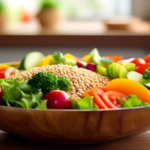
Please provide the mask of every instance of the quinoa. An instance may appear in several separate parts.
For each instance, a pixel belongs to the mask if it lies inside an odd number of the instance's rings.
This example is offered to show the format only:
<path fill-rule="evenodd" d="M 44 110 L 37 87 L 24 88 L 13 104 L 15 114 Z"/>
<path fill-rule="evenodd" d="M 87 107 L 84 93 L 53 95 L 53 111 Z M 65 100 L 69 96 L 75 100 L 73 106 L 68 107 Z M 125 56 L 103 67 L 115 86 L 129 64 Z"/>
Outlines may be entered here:
<path fill-rule="evenodd" d="M 9 79 L 13 80 L 16 78 L 20 78 L 26 80 L 24 81 L 28 81 L 31 77 L 40 72 L 52 73 L 58 76 L 63 76 L 69 78 L 71 83 L 71 87 L 69 91 L 67 92 L 70 96 L 72 98 L 78 98 L 82 96 L 86 91 L 90 90 L 95 87 L 98 86 L 107 86 L 111 79 L 107 77 L 103 76 L 98 73 L 93 72 L 89 70 L 82 68 L 75 67 L 67 65 L 60 64 L 58 65 L 50 65 L 39 67 L 34 68 L 28 71 L 25 71 L 21 73 L 14 75 L 12 75 Z"/>

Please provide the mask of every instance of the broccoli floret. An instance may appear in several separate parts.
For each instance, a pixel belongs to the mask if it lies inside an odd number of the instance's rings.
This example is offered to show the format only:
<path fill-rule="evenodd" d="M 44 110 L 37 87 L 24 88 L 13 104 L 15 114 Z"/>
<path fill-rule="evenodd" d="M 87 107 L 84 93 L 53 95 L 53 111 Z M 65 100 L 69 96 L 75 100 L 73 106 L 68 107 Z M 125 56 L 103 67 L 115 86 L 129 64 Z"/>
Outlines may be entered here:
<path fill-rule="evenodd" d="M 36 92 L 39 88 L 40 90 L 41 88 L 43 95 L 44 96 L 50 91 L 58 89 L 61 90 L 68 91 L 70 88 L 71 84 L 69 79 L 64 77 L 58 77 L 55 75 L 51 73 L 47 73 L 41 72 L 35 75 L 31 78 L 29 79 L 28 83 L 31 87 L 32 88 L 32 92 Z"/>
<path fill-rule="evenodd" d="M 32 92 L 35 92 L 39 89 L 41 89 L 44 97 L 49 91 L 57 89 L 58 85 L 58 80 L 57 76 L 51 73 L 47 73 L 41 72 L 37 74 L 33 76 L 33 77 L 29 79 L 28 83 L 32 88 Z"/>
<path fill-rule="evenodd" d="M 143 79 L 150 80 L 150 67 L 148 67 L 143 73 Z"/>
<path fill-rule="evenodd" d="M 70 89 L 71 85 L 70 80 L 68 78 L 62 77 L 58 77 L 58 88 L 61 90 L 68 91 Z"/>

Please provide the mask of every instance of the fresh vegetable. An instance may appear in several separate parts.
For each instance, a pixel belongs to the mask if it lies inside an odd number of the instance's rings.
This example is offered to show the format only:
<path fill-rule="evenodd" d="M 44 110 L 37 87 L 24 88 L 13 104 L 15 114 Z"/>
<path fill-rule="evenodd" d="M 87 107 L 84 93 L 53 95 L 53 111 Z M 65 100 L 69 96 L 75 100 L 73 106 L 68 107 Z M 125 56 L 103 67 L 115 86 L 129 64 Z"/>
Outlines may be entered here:
<path fill-rule="evenodd" d="M 69 79 L 64 77 L 58 77 L 55 75 L 51 73 L 47 73 L 41 72 L 35 75 L 31 78 L 29 79 L 28 83 L 31 87 L 32 88 L 32 92 L 34 92 L 38 90 L 39 89 L 41 89 L 43 94 L 44 97 L 49 91 L 50 91 L 58 89 L 68 91 L 70 88 L 71 84 Z"/>
<path fill-rule="evenodd" d="M 3 94 L 3 90 L 0 85 L 0 105 L 4 104 L 3 103 L 3 98 L 2 100 Z"/>
<path fill-rule="evenodd" d="M 10 67 L 10 65 L 0 64 L 0 72 L 5 71 Z"/>
<path fill-rule="evenodd" d="M 16 69 L 14 67 L 10 67 L 4 71 L 0 72 L 0 79 L 7 78 L 11 76 L 15 71 Z"/>
<path fill-rule="evenodd" d="M 117 79 L 111 80 L 109 84 L 107 85 L 106 90 L 114 90 L 122 93 L 126 95 L 131 95 L 129 94 L 138 95 L 136 96 L 144 102 L 148 102 L 150 105 L 150 94 L 148 90 L 141 84 L 137 82 L 127 79 L 124 79 L 120 78 L 122 79 Z"/>
<path fill-rule="evenodd" d="M 85 68 L 87 65 L 88 64 L 84 61 L 80 60 L 77 61 L 77 66 L 80 68 Z"/>
<path fill-rule="evenodd" d="M 102 57 L 101 58 L 101 64 L 105 66 L 108 66 L 114 62 L 114 61 L 108 58 Z"/>
<path fill-rule="evenodd" d="M 42 97 L 42 93 L 40 89 L 38 89 L 35 93 L 31 93 L 31 87 L 25 81 L 18 79 L 13 80 L 9 80 L 5 79 L 7 80 L 2 80 L 0 84 L 1 84 L 3 91 L 3 102 L 8 106 L 18 107 L 27 108 L 35 108 L 46 109 L 46 101 L 41 99 Z"/>
<path fill-rule="evenodd" d="M 148 84 L 144 84 L 144 85 L 150 92 L 150 83 L 146 83 Z"/>
<path fill-rule="evenodd" d="M 96 71 L 97 66 L 93 64 L 89 63 L 86 65 L 86 69 L 87 69 L 94 72 Z"/>
<path fill-rule="evenodd" d="M 139 73 L 135 71 L 131 71 L 127 74 L 127 78 L 131 80 L 135 81 L 142 84 L 146 84 L 146 83 L 150 82 L 150 80 L 148 81 L 144 79 L 143 78 L 142 74 Z"/>
<path fill-rule="evenodd" d="M 107 74 L 108 77 L 113 78 L 126 78 L 128 71 L 121 65 L 117 63 L 113 63 L 109 65 L 106 70 Z"/>
<path fill-rule="evenodd" d="M 106 89 L 103 87 L 96 87 L 90 91 L 88 91 L 81 96 L 84 97 L 87 95 L 89 95 L 93 97 L 93 100 L 96 105 L 101 109 L 108 109 L 108 107 L 103 101 L 102 95 L 106 92 Z"/>
<path fill-rule="evenodd" d="M 136 58 L 130 62 L 133 63 L 138 67 L 141 66 L 146 63 L 145 60 L 144 60 L 141 58 Z"/>
<path fill-rule="evenodd" d="M 104 76 L 107 76 L 106 68 L 103 67 L 99 65 L 97 65 L 97 72 Z"/>
<path fill-rule="evenodd" d="M 150 67 L 150 63 L 145 63 L 147 64 L 142 65 L 135 70 L 137 72 L 143 74 L 144 71 L 149 67 Z"/>
<path fill-rule="evenodd" d="M 38 67 L 49 65 L 50 65 L 52 58 L 53 58 L 52 55 L 49 55 L 45 57 L 39 62 Z"/>
<path fill-rule="evenodd" d="M 68 93 L 65 92 L 60 90 L 52 90 L 54 91 L 50 91 L 45 97 L 45 99 L 49 100 L 47 102 L 47 108 L 58 109 L 69 109 L 71 106 L 71 100 L 68 94 Z"/>
<path fill-rule="evenodd" d="M 76 65 L 76 61 L 72 59 L 65 58 L 61 52 L 57 52 L 53 54 L 52 57 L 53 57 L 51 61 L 51 64 L 61 64 L 61 63 L 65 65 L 66 63 L 66 65 L 70 65 L 75 66 Z"/>
<path fill-rule="evenodd" d="M 45 57 L 41 52 L 31 52 L 29 53 L 25 56 L 21 62 L 20 67 L 21 70 L 29 70 L 33 68 L 38 66 L 39 62 Z"/>
<path fill-rule="evenodd" d="M 150 54 L 148 55 L 147 56 L 142 59 L 144 59 L 146 63 L 150 63 Z"/>
<path fill-rule="evenodd" d="M 150 67 L 148 67 L 143 73 L 143 79 L 148 80 L 150 80 Z"/>
<path fill-rule="evenodd" d="M 134 71 L 136 69 L 136 65 L 133 63 L 128 63 L 123 66 L 128 72 L 130 71 Z"/>
<path fill-rule="evenodd" d="M 67 59 L 70 59 L 76 61 L 76 63 L 78 59 L 69 53 L 68 53 L 63 56 Z"/>
<path fill-rule="evenodd" d="M 121 55 L 117 55 L 119 56 L 104 56 L 104 58 L 106 58 L 110 59 L 115 62 L 117 62 L 123 59 L 123 56 Z"/>
<path fill-rule="evenodd" d="M 71 102 L 72 106 L 70 106 L 74 109 L 85 109 L 98 110 L 98 106 L 94 103 L 93 99 L 90 95 L 86 95 L 84 98 L 75 100 L 72 100 L 72 104 Z"/>
<path fill-rule="evenodd" d="M 97 49 L 96 48 L 93 50 L 92 51 L 90 54 L 90 62 L 96 65 L 101 65 L 101 58 Z"/>
<path fill-rule="evenodd" d="M 134 107 L 143 106 L 147 106 L 150 104 L 146 102 L 142 102 L 142 100 L 141 100 L 135 95 L 130 95 L 127 97 L 127 101 L 126 99 L 125 101 L 120 99 L 120 102 L 123 107 Z"/>
<path fill-rule="evenodd" d="M 117 63 L 122 64 L 120 65 L 125 65 L 129 63 L 136 58 L 128 58 L 130 59 L 126 59 L 117 61 Z"/>
<path fill-rule="evenodd" d="M 127 96 L 124 94 L 117 91 L 106 91 L 102 96 L 103 100 L 108 107 L 111 108 L 116 108 L 121 107 L 121 105 L 119 101 L 119 99 L 126 99 Z"/>

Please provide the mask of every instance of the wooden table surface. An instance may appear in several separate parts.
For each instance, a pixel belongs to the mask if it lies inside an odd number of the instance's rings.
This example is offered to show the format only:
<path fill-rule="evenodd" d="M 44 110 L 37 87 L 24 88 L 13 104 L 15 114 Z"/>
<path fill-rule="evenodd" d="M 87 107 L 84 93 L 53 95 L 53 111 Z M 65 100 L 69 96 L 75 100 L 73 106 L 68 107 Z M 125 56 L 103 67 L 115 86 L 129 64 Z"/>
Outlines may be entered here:
<path fill-rule="evenodd" d="M 54 150 L 64 149 L 67 150 L 81 150 L 79 149 L 84 150 L 150 150 L 150 131 L 134 136 L 128 137 L 111 142 L 101 144 L 87 145 L 63 145 L 49 144 L 36 142 L 27 140 L 11 134 L 1 131 L 0 132 L 0 150 L 26 150 L 24 149 L 31 150 L 49 150 L 47 149 Z"/>

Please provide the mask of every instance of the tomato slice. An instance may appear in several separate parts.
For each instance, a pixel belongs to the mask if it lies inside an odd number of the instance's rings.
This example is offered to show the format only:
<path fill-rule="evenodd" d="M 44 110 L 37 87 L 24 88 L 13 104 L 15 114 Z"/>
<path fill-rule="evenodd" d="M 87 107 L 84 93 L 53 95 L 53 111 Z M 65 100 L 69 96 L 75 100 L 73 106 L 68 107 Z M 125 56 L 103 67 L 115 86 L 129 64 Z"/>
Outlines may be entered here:
<path fill-rule="evenodd" d="M 150 63 L 147 63 L 137 68 L 135 71 L 139 73 L 143 74 L 144 71 L 149 67 L 150 67 Z"/>
<path fill-rule="evenodd" d="M 144 59 L 146 63 L 150 63 L 150 54 L 148 55 L 147 56 L 142 59 Z"/>
<path fill-rule="evenodd" d="M 96 87 L 90 91 L 88 91 L 81 97 L 83 97 L 87 95 L 93 96 L 93 100 L 96 105 L 101 109 L 108 109 L 108 107 L 103 101 L 102 96 L 106 91 L 105 87 Z"/>
<path fill-rule="evenodd" d="M 103 57 L 108 58 L 114 61 L 115 62 L 117 62 L 123 59 L 123 56 L 121 55 L 117 55 L 119 56 L 105 56 Z"/>
<path fill-rule="evenodd" d="M 127 96 L 125 94 L 115 91 L 108 91 L 104 93 L 102 97 L 103 99 L 103 100 L 109 108 L 117 108 L 122 107 L 118 99 L 125 99 Z"/>
<path fill-rule="evenodd" d="M 144 65 L 146 63 L 145 60 L 144 60 L 141 58 L 136 58 L 130 62 L 133 63 L 138 67 Z"/>

